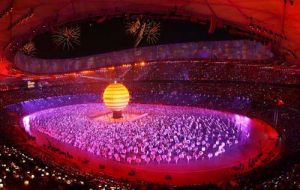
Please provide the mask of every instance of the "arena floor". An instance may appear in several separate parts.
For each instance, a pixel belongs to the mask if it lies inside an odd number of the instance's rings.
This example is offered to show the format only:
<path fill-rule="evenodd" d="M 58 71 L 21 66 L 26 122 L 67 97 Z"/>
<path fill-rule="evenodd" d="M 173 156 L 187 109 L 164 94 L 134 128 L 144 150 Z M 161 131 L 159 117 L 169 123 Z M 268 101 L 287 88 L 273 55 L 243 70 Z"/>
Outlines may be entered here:
<path fill-rule="evenodd" d="M 104 173 L 115 177 L 126 178 L 132 180 L 136 179 L 173 185 L 190 185 L 213 182 L 218 183 L 230 179 L 234 174 L 246 172 L 267 163 L 272 160 L 277 158 L 280 152 L 280 146 L 278 146 L 278 133 L 271 126 L 260 120 L 231 113 L 217 111 L 193 107 L 171 106 L 144 104 L 131 104 L 124 112 L 133 113 L 148 114 L 135 121 L 112 123 L 99 120 L 94 120 L 92 116 L 102 112 L 107 112 L 103 104 L 92 104 L 79 104 L 43 110 L 23 117 L 23 123 L 26 131 L 36 138 L 36 142 L 41 146 L 46 147 L 56 148 L 72 156 L 72 161 L 84 170 Z M 167 145 L 174 151 L 169 154 L 158 151 Z M 197 138 L 202 135 L 204 137 L 198 141 L 188 134 L 198 134 Z M 143 143 L 148 143 L 146 150 L 142 152 Z M 166 133 L 164 137 L 157 138 L 157 135 Z M 180 131 L 184 138 L 180 138 Z M 177 155 L 176 150 L 181 150 Z M 176 142 L 174 135 L 178 137 Z M 110 148 L 110 144 L 115 147 Z M 76 143 L 78 141 L 84 144 Z"/>

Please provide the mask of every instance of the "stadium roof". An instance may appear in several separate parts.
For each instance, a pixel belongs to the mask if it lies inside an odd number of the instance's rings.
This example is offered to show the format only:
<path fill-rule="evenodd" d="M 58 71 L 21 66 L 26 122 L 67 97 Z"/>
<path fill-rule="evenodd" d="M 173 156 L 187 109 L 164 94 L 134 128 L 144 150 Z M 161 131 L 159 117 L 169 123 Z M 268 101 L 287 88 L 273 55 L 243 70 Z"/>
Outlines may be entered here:
<path fill-rule="evenodd" d="M 19 38 L 26 33 L 32 33 L 32 36 L 41 27 L 47 28 L 56 23 L 63 23 L 71 20 L 82 19 L 85 17 L 89 17 L 113 14 L 132 13 L 140 13 L 170 15 L 185 15 L 192 19 L 214 18 L 219 23 L 225 23 L 227 22 L 239 27 L 249 27 L 250 23 L 256 25 L 267 31 L 285 37 L 282 41 L 283 47 L 288 49 L 296 55 L 300 55 L 300 2 L 295 0 L 279 0 L 0 0 L 0 55 L 4 55 L 10 41 L 15 38 Z M 300 59 L 296 57 L 295 62 Z"/>

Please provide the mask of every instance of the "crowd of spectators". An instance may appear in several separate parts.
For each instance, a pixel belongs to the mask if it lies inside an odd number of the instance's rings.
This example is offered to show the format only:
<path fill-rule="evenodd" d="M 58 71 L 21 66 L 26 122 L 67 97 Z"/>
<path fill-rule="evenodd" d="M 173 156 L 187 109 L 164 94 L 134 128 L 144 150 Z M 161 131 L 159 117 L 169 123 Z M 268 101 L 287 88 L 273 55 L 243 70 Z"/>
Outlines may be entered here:
<path fill-rule="evenodd" d="M 277 84 L 298 84 L 300 80 L 299 74 L 300 70 L 295 68 L 283 67 L 275 65 L 256 64 L 244 62 L 240 63 L 224 61 L 225 62 L 190 61 L 182 60 L 184 61 L 177 61 L 153 62 L 141 64 L 136 64 L 130 67 L 114 67 L 116 69 L 102 70 L 101 75 L 106 75 L 106 77 L 112 76 L 118 78 L 122 78 L 127 81 L 145 80 L 146 81 L 158 81 L 156 80 L 167 81 L 181 80 L 188 81 L 233 81 L 262 83 Z"/>
<path fill-rule="evenodd" d="M 132 95 L 132 101 L 142 103 L 157 103 L 198 106 L 226 110 L 260 118 L 270 123 L 273 123 L 273 116 L 276 108 L 279 112 L 278 126 L 274 126 L 280 133 L 285 145 L 285 150 L 283 155 L 278 161 L 263 168 L 255 170 L 244 176 L 236 176 L 236 179 L 227 184 L 222 184 L 222 188 L 233 189 L 300 189 L 299 170 L 299 159 L 300 155 L 299 130 L 298 124 L 300 123 L 299 112 L 300 103 L 298 98 L 299 90 L 297 87 L 289 86 L 280 86 L 245 83 L 204 82 L 182 81 L 125 81 Z M 40 98 L 47 98 L 52 96 L 73 95 L 87 93 L 93 93 L 98 95 L 98 99 L 100 102 L 101 92 L 108 83 L 96 82 L 92 82 L 87 79 L 78 79 L 61 81 L 58 83 L 49 81 L 51 87 L 39 87 L 31 89 L 4 91 L 0 95 L 0 104 L 1 109 L 10 104 Z M 15 184 L 20 185 L 18 189 L 25 189 L 27 183 L 39 187 L 45 187 L 62 188 L 73 187 L 72 184 L 81 185 L 80 183 L 65 184 L 58 180 L 44 174 L 43 178 L 46 182 L 40 179 L 40 173 L 34 174 L 35 178 L 24 182 L 25 178 L 14 178 L 12 172 L 8 172 L 4 169 L 1 169 L 0 183 L 5 187 Z M 49 159 L 41 159 L 38 157 L 31 162 L 27 162 L 26 170 L 34 170 L 36 164 L 41 164 L 39 167 L 45 166 L 52 167 L 56 172 L 58 167 L 63 175 L 67 174 L 70 177 L 73 172 L 75 180 L 82 179 L 84 182 L 84 188 L 98 188 L 97 183 L 88 183 L 88 181 L 94 181 L 90 175 L 83 174 L 78 177 L 76 172 L 69 170 L 58 165 L 49 164 Z M 13 158 L 7 157 L 4 149 L 14 150 L 12 146 L 5 145 L 7 148 L 2 147 L 0 159 L 1 164 L 11 165 L 11 159 L 16 163 L 22 163 L 22 156 L 18 155 Z M 127 189 L 132 186 L 107 185 L 111 180 L 118 184 L 122 182 L 103 175 L 103 181 L 102 185 L 114 189 Z M 219 189 L 213 185 L 211 186 L 203 186 L 202 189 Z M 9 130 L 8 126 L 1 122 L 1 130 Z M 285 104 L 279 107 L 276 103 L 279 98 Z M 7 120 L 1 112 L 1 121 Z M 27 150 L 19 153 L 26 155 Z M 32 153 L 30 153 L 28 158 L 32 158 Z M 186 187 L 186 189 L 191 189 L 196 187 Z M 88 179 L 83 176 L 90 176 Z M 21 164 L 16 164 L 21 168 Z M 9 133 L 13 134 L 10 130 Z"/>
<path fill-rule="evenodd" d="M 32 73 L 64 73 L 88 69 L 93 69 L 101 67 L 107 67 L 119 65 L 126 63 L 131 63 L 143 60 L 147 61 L 152 60 L 162 61 L 167 60 L 188 60 L 192 59 L 205 60 L 214 60 L 212 61 L 223 60 L 230 61 L 235 60 L 259 62 L 262 61 L 277 59 L 269 48 L 258 42 L 246 40 L 232 40 L 228 41 L 205 41 L 171 44 L 167 44 L 156 46 L 151 46 L 139 48 L 134 48 L 118 51 L 109 52 L 91 56 L 63 59 L 41 59 L 25 55 L 20 52 L 15 55 L 13 65 L 17 68 Z"/>
<path fill-rule="evenodd" d="M 0 189 L 63 189 L 112 189 L 134 189 L 134 186 L 131 185 L 122 180 L 116 180 L 108 176 L 96 176 L 91 173 L 85 173 L 73 168 L 55 163 L 48 159 L 45 163 L 40 157 L 34 158 L 37 153 L 30 156 L 12 146 L 6 145 L 0 145 Z M 43 154 L 43 158 L 45 159 Z"/>

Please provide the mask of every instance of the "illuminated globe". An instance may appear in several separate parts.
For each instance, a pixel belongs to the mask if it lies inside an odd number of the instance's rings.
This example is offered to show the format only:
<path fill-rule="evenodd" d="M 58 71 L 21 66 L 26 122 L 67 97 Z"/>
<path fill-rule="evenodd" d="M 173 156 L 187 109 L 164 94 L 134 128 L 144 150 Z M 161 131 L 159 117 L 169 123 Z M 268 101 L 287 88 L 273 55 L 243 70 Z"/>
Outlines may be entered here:
<path fill-rule="evenodd" d="M 103 100 L 106 107 L 113 111 L 113 118 L 117 119 L 118 118 L 122 118 L 122 111 L 128 104 L 130 98 L 128 89 L 122 84 L 118 83 L 114 83 L 109 85 L 108 85 L 104 91 L 103 96 Z"/>

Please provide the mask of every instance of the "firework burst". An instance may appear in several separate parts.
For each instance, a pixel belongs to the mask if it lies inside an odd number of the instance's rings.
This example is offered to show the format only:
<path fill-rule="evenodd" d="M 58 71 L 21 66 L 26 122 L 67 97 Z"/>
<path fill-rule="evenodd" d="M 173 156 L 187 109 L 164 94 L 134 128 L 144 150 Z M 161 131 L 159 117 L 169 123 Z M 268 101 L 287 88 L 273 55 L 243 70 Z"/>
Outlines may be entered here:
<path fill-rule="evenodd" d="M 135 21 L 129 21 L 126 25 L 126 31 L 131 34 L 134 35 L 136 35 L 137 34 L 139 29 L 141 25 L 140 19 L 136 19 Z"/>
<path fill-rule="evenodd" d="M 30 41 L 31 42 L 26 43 L 22 48 L 22 51 L 24 54 L 32 56 L 35 55 L 36 51 L 36 48 L 34 43 Z"/>
<path fill-rule="evenodd" d="M 148 22 L 148 27 L 145 34 L 146 35 L 146 39 L 149 44 L 154 44 L 158 42 L 160 28 L 160 24 L 155 22 L 150 22 L 149 24 Z"/>
<path fill-rule="evenodd" d="M 150 44 L 154 44 L 158 42 L 160 29 L 160 24 L 157 22 L 146 20 L 145 20 L 141 18 L 138 18 L 132 21 L 128 21 L 125 27 L 126 28 L 126 32 L 135 37 L 135 42 L 134 47 L 136 47 L 140 44 L 143 39 L 146 39 L 147 43 Z"/>
<path fill-rule="evenodd" d="M 53 33 L 53 41 L 55 44 L 55 45 L 63 48 L 63 50 L 68 50 L 74 49 L 75 45 L 80 45 L 80 29 L 77 25 L 77 27 L 65 27 Z"/>

